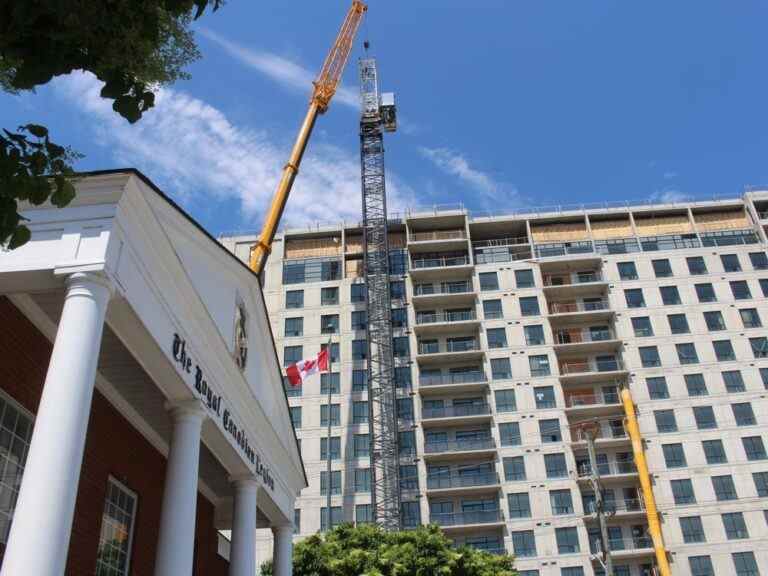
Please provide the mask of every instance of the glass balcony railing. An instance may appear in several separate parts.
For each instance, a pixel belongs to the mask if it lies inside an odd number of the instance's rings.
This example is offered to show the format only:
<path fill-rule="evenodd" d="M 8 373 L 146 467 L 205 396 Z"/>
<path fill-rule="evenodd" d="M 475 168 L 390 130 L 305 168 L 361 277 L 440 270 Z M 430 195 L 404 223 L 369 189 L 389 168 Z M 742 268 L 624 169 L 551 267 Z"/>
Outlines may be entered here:
<path fill-rule="evenodd" d="M 427 475 L 427 485 L 429 489 L 440 489 L 487 486 L 499 484 L 499 476 L 495 473 L 481 473 L 463 474 L 451 474 Z"/>
<path fill-rule="evenodd" d="M 608 547 L 611 552 L 630 551 L 652 549 L 653 546 L 651 538 L 647 536 L 639 536 L 631 538 L 609 539 L 608 542 Z M 599 540 L 594 542 L 594 548 L 596 553 L 601 552 L 601 545 Z"/>
<path fill-rule="evenodd" d="M 614 332 L 608 328 L 600 329 L 563 329 L 555 331 L 555 342 L 558 344 L 592 343 L 611 340 L 616 338 Z"/>
<path fill-rule="evenodd" d="M 445 295 L 470 293 L 474 291 L 471 281 L 452 281 L 450 282 L 446 282 L 431 284 L 418 284 L 414 286 L 414 296 Z"/>
<path fill-rule="evenodd" d="M 566 407 L 573 408 L 596 406 L 619 405 L 620 403 L 619 392 L 599 392 L 592 394 L 583 394 L 571 395 L 566 397 Z"/>
<path fill-rule="evenodd" d="M 480 349 L 479 342 L 476 340 L 471 340 L 452 341 L 448 340 L 446 343 L 446 352 L 460 352 L 475 351 Z"/>
<path fill-rule="evenodd" d="M 421 259 L 412 259 L 412 269 L 436 268 L 469 265 L 469 256 L 455 256 L 453 257 L 425 258 Z"/>
<path fill-rule="evenodd" d="M 552 302 L 549 306 L 549 314 L 558 314 L 582 312 L 590 312 L 606 310 L 610 309 L 610 302 L 606 299 L 599 300 L 592 300 L 581 302 Z"/>
<path fill-rule="evenodd" d="M 637 471 L 635 464 L 631 461 L 617 461 L 613 462 L 608 462 L 598 463 L 597 467 L 598 471 L 601 476 L 607 476 L 629 474 L 635 474 Z M 591 467 L 589 463 L 578 464 L 577 471 L 579 478 L 590 476 L 592 472 Z"/>
<path fill-rule="evenodd" d="M 621 420 L 616 420 L 617 424 L 612 426 L 610 425 L 601 425 L 597 428 L 595 438 L 596 440 L 617 439 L 624 439 L 628 438 L 628 433 Z M 571 428 L 571 440 L 574 442 L 581 442 L 587 440 L 588 433 L 581 426 L 575 426 Z"/>
<path fill-rule="evenodd" d="M 422 412 L 422 419 L 438 418 L 459 417 L 481 415 L 486 415 L 490 414 L 490 405 L 483 403 L 477 403 L 473 404 L 468 404 L 429 408 L 424 408 Z"/>
<path fill-rule="evenodd" d="M 565 286 L 600 282 L 604 281 L 604 277 L 600 271 L 591 271 L 589 272 L 582 272 L 571 274 L 552 274 L 544 276 L 544 285 L 549 287 L 558 286 Z"/>
<path fill-rule="evenodd" d="M 441 441 L 425 442 L 424 447 L 425 453 L 458 452 L 478 450 L 485 450 L 495 448 L 495 443 L 492 437 L 486 438 L 478 438 L 449 441 Z"/>
<path fill-rule="evenodd" d="M 594 248 L 591 241 L 578 241 L 574 242 L 538 244 L 534 245 L 535 253 L 537 258 L 545 258 L 590 253 L 594 252 Z"/>
<path fill-rule="evenodd" d="M 432 241 L 447 240 L 459 240 L 468 238 L 464 230 L 437 230 L 439 231 L 413 232 L 409 235 L 409 240 L 412 242 Z"/>
<path fill-rule="evenodd" d="M 495 523 L 503 520 L 502 510 L 496 509 L 494 510 L 485 510 L 469 511 L 453 513 L 430 513 L 430 522 L 435 523 L 441 526 L 454 526 L 474 524 Z"/>
<path fill-rule="evenodd" d="M 449 311 L 429 313 L 417 313 L 416 318 L 416 324 L 419 325 L 439 323 L 450 323 L 476 320 L 477 318 L 474 310 L 464 310 L 460 311 Z"/>
<path fill-rule="evenodd" d="M 468 372 L 452 373 L 436 375 L 426 375 L 420 376 L 419 381 L 420 386 L 441 385 L 472 383 L 482 383 L 487 381 L 486 374 L 480 370 L 475 372 Z"/>
<path fill-rule="evenodd" d="M 560 364 L 560 371 L 561 375 L 569 375 L 596 372 L 604 372 L 619 371 L 624 369 L 623 362 L 617 358 L 613 359 L 582 361 L 565 361 Z"/>
<path fill-rule="evenodd" d="M 609 513 L 641 512 L 645 510 L 644 502 L 640 499 L 626 499 L 618 501 L 608 500 L 604 500 L 603 503 L 604 510 Z M 595 500 L 587 500 L 584 504 L 585 513 L 592 514 L 597 512 L 597 505 Z"/>

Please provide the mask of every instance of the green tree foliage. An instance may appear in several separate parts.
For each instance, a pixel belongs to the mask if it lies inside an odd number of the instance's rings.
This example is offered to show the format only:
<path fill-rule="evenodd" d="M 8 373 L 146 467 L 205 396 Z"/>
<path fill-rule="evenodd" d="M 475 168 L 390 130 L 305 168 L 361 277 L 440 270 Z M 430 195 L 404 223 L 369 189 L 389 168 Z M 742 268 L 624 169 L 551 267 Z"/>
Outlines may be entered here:
<path fill-rule="evenodd" d="M 344 524 L 325 534 L 317 534 L 304 539 L 294 547 L 293 564 L 293 576 L 516 576 L 512 557 L 505 555 L 496 555 L 466 547 L 454 548 L 439 527 L 431 525 L 412 530 L 388 533 L 371 524 L 358 525 Z M 270 561 L 261 565 L 261 576 L 272 576 L 272 565 Z"/>
<path fill-rule="evenodd" d="M 210 6 L 215 11 L 224 0 L 0 0 L 0 88 L 11 93 L 35 89 L 56 77 L 77 70 L 89 71 L 105 83 L 100 95 L 113 101 L 113 109 L 130 123 L 138 121 L 144 112 L 153 106 L 157 87 L 188 77 L 183 68 L 200 56 L 189 25 Z M 74 196 L 72 162 L 79 156 L 68 148 L 50 142 L 47 128 L 34 124 L 28 124 L 13 132 L 4 129 L 0 137 L 0 244 L 13 248 L 27 242 L 29 233 L 17 211 L 17 202 L 21 200 L 39 204 L 49 200 L 56 206 L 65 206 Z"/>

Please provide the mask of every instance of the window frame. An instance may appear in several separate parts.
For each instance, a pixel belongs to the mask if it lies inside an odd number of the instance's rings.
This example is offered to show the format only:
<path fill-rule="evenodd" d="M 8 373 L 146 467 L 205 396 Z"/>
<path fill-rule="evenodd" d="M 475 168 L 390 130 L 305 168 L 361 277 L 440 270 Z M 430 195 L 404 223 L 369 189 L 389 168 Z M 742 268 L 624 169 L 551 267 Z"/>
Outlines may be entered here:
<path fill-rule="evenodd" d="M 104 521 L 108 504 L 111 503 L 115 506 L 118 505 L 109 500 L 109 493 L 110 485 L 114 485 L 119 491 L 131 498 L 132 502 L 132 507 L 130 517 L 131 521 L 125 548 L 126 552 L 126 560 L 124 569 L 121 576 L 126 576 L 131 574 L 132 547 L 135 533 L 138 504 L 138 493 L 127 486 L 111 475 L 108 475 L 103 508 L 100 522 L 95 573 L 98 576 L 100 573 L 100 562 L 99 555 L 102 545 L 102 536 L 104 533 Z M 112 572 L 113 566 L 105 566 L 108 572 Z"/>

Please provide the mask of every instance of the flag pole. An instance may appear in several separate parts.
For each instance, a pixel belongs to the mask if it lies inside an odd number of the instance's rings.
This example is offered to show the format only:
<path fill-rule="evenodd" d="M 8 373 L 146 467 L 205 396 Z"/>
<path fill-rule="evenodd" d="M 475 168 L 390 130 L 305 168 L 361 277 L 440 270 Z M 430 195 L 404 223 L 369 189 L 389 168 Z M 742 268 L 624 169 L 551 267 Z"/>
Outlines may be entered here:
<path fill-rule="evenodd" d="M 332 468 L 331 443 L 332 399 L 332 337 L 330 334 L 327 345 L 328 361 L 328 390 L 327 425 L 327 518 L 327 532 L 332 528 Z"/>

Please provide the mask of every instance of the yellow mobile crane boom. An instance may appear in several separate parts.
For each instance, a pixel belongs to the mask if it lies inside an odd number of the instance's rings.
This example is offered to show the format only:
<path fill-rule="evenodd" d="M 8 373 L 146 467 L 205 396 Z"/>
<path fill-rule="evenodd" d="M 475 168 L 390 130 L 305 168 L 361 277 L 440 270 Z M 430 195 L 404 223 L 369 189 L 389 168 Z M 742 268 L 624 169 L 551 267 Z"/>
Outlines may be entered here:
<path fill-rule="evenodd" d="M 280 220 L 318 114 L 322 114 L 326 111 L 337 88 L 350 53 L 354 39 L 367 7 L 363 0 L 353 0 L 342 26 L 317 78 L 314 82 L 314 87 L 309 107 L 296 139 L 288 161 L 285 166 L 261 233 L 257 242 L 251 250 L 249 266 L 254 272 L 259 274 L 269 253 Z"/>

